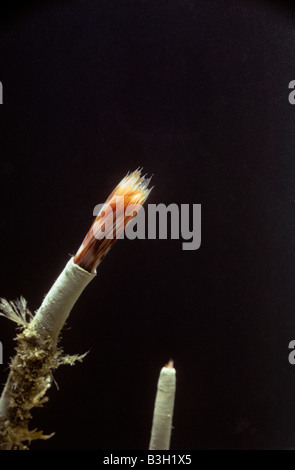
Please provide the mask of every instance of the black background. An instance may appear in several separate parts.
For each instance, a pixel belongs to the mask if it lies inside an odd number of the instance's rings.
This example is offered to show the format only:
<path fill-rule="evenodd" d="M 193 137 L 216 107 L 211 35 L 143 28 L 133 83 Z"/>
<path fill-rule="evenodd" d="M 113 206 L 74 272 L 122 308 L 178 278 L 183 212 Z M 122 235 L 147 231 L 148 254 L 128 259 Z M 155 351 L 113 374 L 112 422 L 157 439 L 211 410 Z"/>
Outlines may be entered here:
<path fill-rule="evenodd" d="M 293 10 L 283 3 L 209 0 L 76 0 L 12 6 L 1 19 L 0 76 L 4 91 L 4 104 L 0 106 L 1 177 L 0 194 L 0 236 L 1 250 L 0 295 L 12 300 L 23 294 L 34 312 L 71 254 L 76 251 L 92 221 L 92 209 L 104 200 L 127 171 L 142 166 L 146 172 L 154 174 L 150 203 L 202 204 L 202 244 L 198 251 L 182 251 L 180 240 L 119 240 L 99 268 L 98 275 L 78 301 L 63 332 L 62 345 L 68 354 L 90 351 L 83 363 L 58 369 L 48 402 L 44 408 L 34 411 L 31 425 L 48 433 L 57 432 L 51 440 L 32 443 L 31 449 L 148 449 L 157 378 L 161 367 L 172 357 L 177 371 L 177 389 L 171 449 L 285 449 L 295 447 L 295 367 L 288 363 L 288 343 L 295 338 L 295 218 L 295 107 L 288 102 L 288 83 L 295 78 L 295 20 Z M 5 360 L 0 369 L 1 384 L 6 381 L 8 360 L 13 354 L 15 325 L 1 318 L 0 334 Z"/>

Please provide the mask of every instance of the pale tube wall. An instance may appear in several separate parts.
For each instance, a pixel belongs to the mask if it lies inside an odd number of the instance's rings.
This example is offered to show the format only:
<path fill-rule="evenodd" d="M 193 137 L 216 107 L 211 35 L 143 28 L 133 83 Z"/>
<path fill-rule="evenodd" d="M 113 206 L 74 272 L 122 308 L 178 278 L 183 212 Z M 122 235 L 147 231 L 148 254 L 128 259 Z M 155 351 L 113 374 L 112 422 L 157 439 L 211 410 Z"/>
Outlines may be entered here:
<path fill-rule="evenodd" d="M 73 258 L 71 258 L 45 297 L 40 307 L 36 313 L 32 321 L 32 325 L 40 335 L 50 336 L 53 339 L 57 339 L 59 333 L 68 317 L 71 310 L 85 288 L 96 275 L 96 272 L 90 273 L 86 271 L 73 262 Z"/>
<path fill-rule="evenodd" d="M 158 381 L 156 398 L 155 402 L 153 420 L 149 450 L 169 450 L 170 446 L 170 440 L 171 436 L 172 424 L 174 405 L 176 385 L 176 372 L 174 368 L 166 367 L 162 367 Z"/>
<path fill-rule="evenodd" d="M 42 337 L 51 339 L 53 343 L 57 343 L 59 333 L 67 319 L 71 310 L 79 297 L 85 288 L 96 275 L 96 272 L 90 274 L 73 262 L 73 258 L 71 258 L 66 265 L 64 269 L 52 286 L 35 315 L 30 325 L 34 327 L 36 333 Z M 0 420 L 6 418 L 10 400 L 9 391 L 11 376 L 10 374 L 1 396 L 0 401 Z"/>

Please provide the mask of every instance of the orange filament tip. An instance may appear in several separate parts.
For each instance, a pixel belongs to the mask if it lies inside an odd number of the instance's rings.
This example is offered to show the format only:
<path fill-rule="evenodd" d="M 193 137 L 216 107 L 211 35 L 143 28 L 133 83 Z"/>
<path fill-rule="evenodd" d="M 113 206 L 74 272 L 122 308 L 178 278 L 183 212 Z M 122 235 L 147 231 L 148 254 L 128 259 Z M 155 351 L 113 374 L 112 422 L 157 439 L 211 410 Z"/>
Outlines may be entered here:
<path fill-rule="evenodd" d="M 171 358 L 165 366 L 166 368 L 170 369 L 174 368 L 174 362 Z"/>
<path fill-rule="evenodd" d="M 82 268 L 89 272 L 93 272 L 123 232 L 128 222 L 137 214 L 135 210 L 131 216 L 129 212 L 126 216 L 126 208 L 131 205 L 143 205 L 153 188 L 148 188 L 151 178 L 146 179 L 145 176 L 141 176 L 141 169 L 138 169 L 133 172 L 126 175 L 116 187 L 110 195 L 103 206 L 92 225 L 74 258 L 74 262 Z M 119 197 L 123 203 L 119 205 L 119 210 L 112 210 L 116 207 Z"/>

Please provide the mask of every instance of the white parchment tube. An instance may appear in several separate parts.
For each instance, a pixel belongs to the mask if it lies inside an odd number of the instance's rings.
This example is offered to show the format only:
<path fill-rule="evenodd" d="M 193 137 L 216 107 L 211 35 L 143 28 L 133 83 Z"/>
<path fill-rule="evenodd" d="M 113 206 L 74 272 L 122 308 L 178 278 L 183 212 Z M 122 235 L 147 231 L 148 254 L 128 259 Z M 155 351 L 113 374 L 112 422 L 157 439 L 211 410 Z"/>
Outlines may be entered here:
<path fill-rule="evenodd" d="M 176 372 L 174 368 L 168 366 L 162 368 L 160 374 L 158 382 L 156 398 L 155 402 L 153 420 L 149 450 L 169 450 L 170 446 L 170 442 L 172 425 L 175 395 L 176 385 Z"/>
<path fill-rule="evenodd" d="M 38 333 L 45 336 L 49 336 L 53 339 L 57 339 L 59 333 L 68 317 L 71 310 L 79 297 L 85 288 L 96 275 L 96 272 L 93 273 L 89 273 L 73 262 L 73 258 L 71 258 L 45 297 L 40 307 L 33 318 L 32 323 Z"/>
<path fill-rule="evenodd" d="M 28 424 L 31 418 L 31 409 L 44 403 L 47 390 L 50 386 L 52 379 L 52 370 L 56 369 L 61 363 L 71 363 L 79 357 L 73 357 L 62 355 L 62 349 L 57 347 L 60 332 L 64 325 L 74 305 L 87 285 L 96 275 L 96 268 L 116 241 L 116 238 L 106 239 L 96 238 L 97 231 L 106 223 L 100 211 L 93 223 L 75 257 L 71 258 L 47 294 L 32 320 L 28 321 L 29 313 L 26 308 L 26 302 L 8 302 L 2 298 L 2 304 L 5 308 L 2 313 L 22 326 L 23 330 L 17 337 L 17 352 L 10 366 L 10 373 L 0 399 L 0 449 L 25 448 L 24 443 L 33 439 L 46 438 L 50 437 L 28 429 Z M 148 186 L 150 180 L 141 175 L 141 170 L 138 169 L 124 178 L 110 195 L 104 206 L 114 208 L 118 197 L 124 198 L 124 202 L 120 208 L 123 222 L 122 230 L 134 215 L 125 215 L 126 209 L 132 205 L 143 205 L 151 190 Z M 118 236 L 117 226 L 114 226 L 114 232 Z"/>
<path fill-rule="evenodd" d="M 55 345 L 57 343 L 59 334 L 70 313 L 71 310 L 84 289 L 96 275 L 96 272 L 90 274 L 73 262 L 73 258 L 71 258 L 45 297 L 40 307 L 31 322 L 31 325 L 39 336 L 45 338 L 50 338 Z M 11 374 L 10 374 L 0 399 L 0 420 L 5 418 L 8 411 L 10 400 L 10 388 Z"/>

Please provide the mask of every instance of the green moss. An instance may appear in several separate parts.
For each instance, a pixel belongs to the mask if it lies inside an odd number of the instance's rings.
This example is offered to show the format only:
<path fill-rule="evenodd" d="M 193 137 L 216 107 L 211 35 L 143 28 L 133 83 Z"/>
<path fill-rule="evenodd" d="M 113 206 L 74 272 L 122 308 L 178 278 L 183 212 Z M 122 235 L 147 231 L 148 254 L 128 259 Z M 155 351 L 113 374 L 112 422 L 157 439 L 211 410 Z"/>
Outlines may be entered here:
<path fill-rule="evenodd" d="M 5 409 L 5 416 L 0 419 L 0 449 L 26 449 L 32 440 L 39 439 L 48 439 L 54 434 L 44 435 L 42 431 L 33 430 L 29 430 L 29 424 L 31 417 L 31 410 L 35 407 L 42 407 L 47 400 L 46 394 L 51 385 L 53 377 L 53 371 L 58 368 L 61 364 L 69 364 L 73 365 L 76 360 L 82 360 L 85 355 L 80 356 L 76 355 L 72 356 L 64 355 L 62 349 L 58 348 L 49 337 L 45 338 L 37 334 L 33 327 L 29 323 L 16 338 L 17 343 L 16 354 L 10 365 L 10 374 L 4 392 L 7 402 Z"/>

